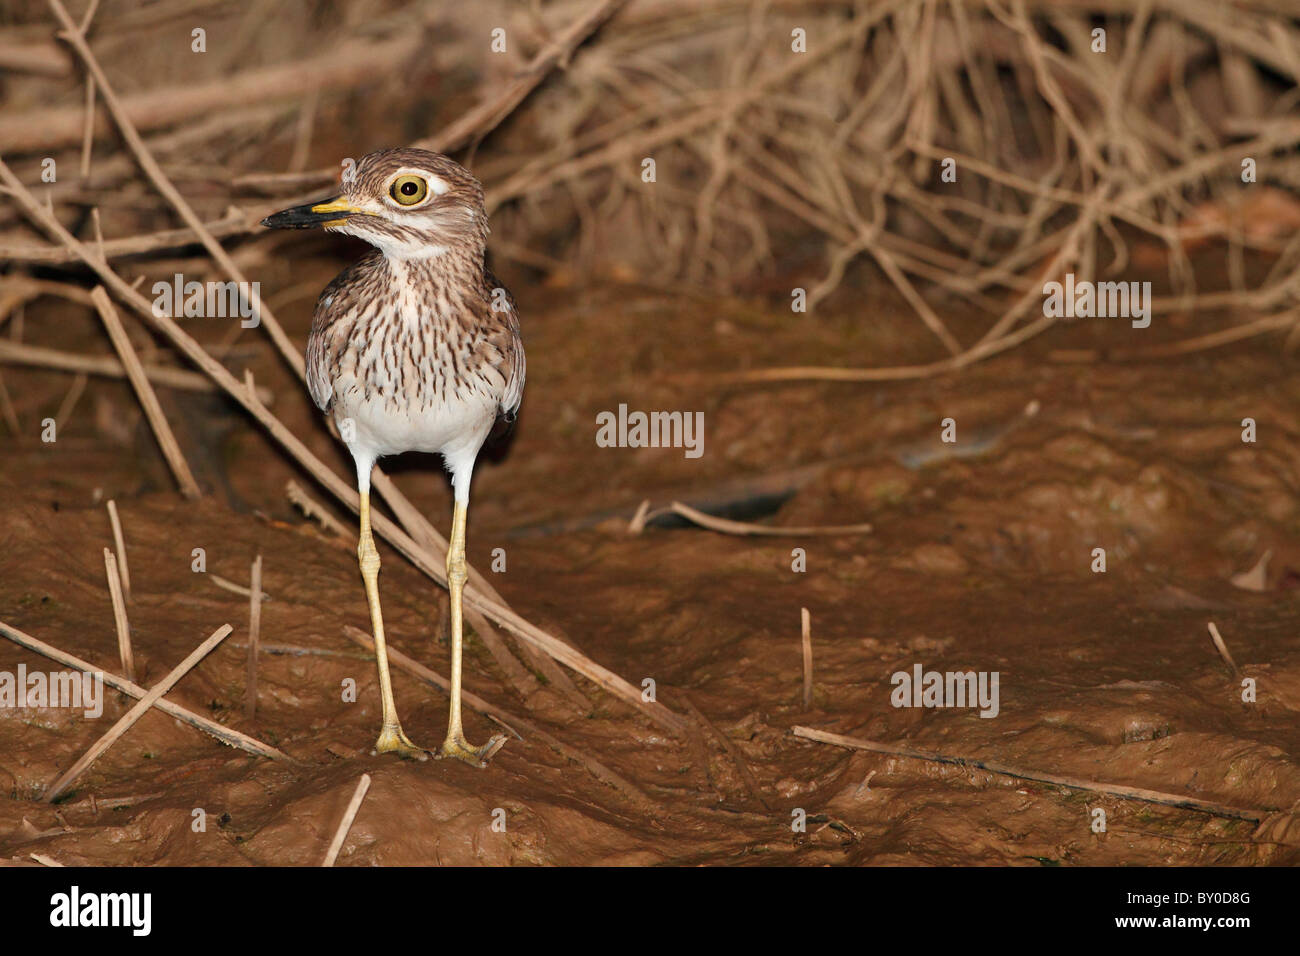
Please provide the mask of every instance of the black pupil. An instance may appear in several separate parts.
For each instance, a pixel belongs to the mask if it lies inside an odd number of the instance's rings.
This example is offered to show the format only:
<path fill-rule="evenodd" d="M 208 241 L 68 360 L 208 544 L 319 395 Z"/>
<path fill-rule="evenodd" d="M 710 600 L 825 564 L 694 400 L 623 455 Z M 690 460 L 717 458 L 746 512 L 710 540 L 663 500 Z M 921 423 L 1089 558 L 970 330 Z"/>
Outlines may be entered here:
<path fill-rule="evenodd" d="M 414 196 L 418 190 L 417 184 L 412 181 L 407 181 L 400 186 L 400 190 L 404 196 Z"/>

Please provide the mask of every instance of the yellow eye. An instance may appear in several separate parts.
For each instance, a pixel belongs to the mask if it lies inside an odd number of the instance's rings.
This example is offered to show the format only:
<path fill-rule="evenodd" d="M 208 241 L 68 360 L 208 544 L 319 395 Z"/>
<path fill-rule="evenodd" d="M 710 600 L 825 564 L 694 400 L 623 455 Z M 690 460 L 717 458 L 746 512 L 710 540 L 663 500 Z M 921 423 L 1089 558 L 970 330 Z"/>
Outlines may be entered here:
<path fill-rule="evenodd" d="M 414 205 L 424 200 L 428 193 L 428 183 L 422 178 L 415 175 L 403 175 L 396 178 L 390 186 L 390 195 L 397 203 L 407 206 Z"/>

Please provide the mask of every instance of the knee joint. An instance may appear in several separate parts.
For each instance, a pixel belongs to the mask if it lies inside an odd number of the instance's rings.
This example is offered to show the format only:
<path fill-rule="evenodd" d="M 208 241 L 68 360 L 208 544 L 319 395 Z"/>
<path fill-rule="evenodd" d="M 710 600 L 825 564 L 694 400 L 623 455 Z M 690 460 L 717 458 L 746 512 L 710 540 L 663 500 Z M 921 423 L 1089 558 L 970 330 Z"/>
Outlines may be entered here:
<path fill-rule="evenodd" d="M 372 537 L 368 535 L 362 537 L 358 545 L 358 559 L 362 572 L 366 574 L 378 572 L 380 565 L 380 558 Z"/>
<path fill-rule="evenodd" d="M 449 585 L 463 586 L 467 579 L 467 568 L 465 560 L 463 556 L 457 555 L 448 557 L 447 568 L 447 575 Z"/>

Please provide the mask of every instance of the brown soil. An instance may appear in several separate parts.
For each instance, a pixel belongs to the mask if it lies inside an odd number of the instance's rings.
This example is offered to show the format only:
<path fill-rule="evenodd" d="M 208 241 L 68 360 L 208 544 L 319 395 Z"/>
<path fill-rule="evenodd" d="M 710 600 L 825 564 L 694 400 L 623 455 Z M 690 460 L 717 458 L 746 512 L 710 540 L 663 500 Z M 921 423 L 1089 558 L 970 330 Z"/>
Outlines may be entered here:
<path fill-rule="evenodd" d="M 488 770 L 368 755 L 379 725 L 375 666 L 342 632 L 368 623 L 352 544 L 301 517 L 283 495 L 290 477 L 325 497 L 223 399 L 163 390 L 163 403 L 208 496 L 193 504 L 178 497 L 125 384 L 94 379 L 52 445 L 39 442 L 39 422 L 59 408 L 69 376 L 4 368 L 23 425 L 0 470 L 0 620 L 116 672 L 119 665 L 101 548 L 113 545 L 103 501 L 116 498 L 125 528 L 133 592 L 129 610 L 140 683 L 153 684 L 222 622 L 236 629 L 168 698 L 283 749 L 300 764 L 251 758 L 153 710 L 104 755 L 56 807 L 37 802 L 43 790 L 131 705 L 111 690 L 99 721 L 66 709 L 0 711 L 0 858 L 45 854 L 67 864 L 318 864 L 362 772 L 374 778 L 339 864 L 911 863 L 1246 864 L 1300 862 L 1298 830 L 1283 820 L 1252 839 L 1256 824 L 923 761 L 847 751 L 792 736 L 795 724 L 1071 777 L 1159 790 L 1238 807 L 1290 810 L 1300 798 L 1300 673 L 1297 512 L 1300 387 L 1271 340 L 1156 363 L 1071 365 L 1047 361 L 1047 348 L 1149 343 L 1202 328 L 1152 328 L 1149 341 L 1114 320 L 1087 320 L 957 376 L 885 385 L 717 386 L 704 373 L 783 364 L 875 364 L 930 356 L 905 307 L 889 301 L 814 317 L 623 286 L 522 294 L 530 374 L 524 410 L 511 441 L 479 466 L 471 512 L 469 554 L 517 611 L 638 685 L 652 677 L 661 703 L 689 715 L 688 699 L 733 746 L 698 724 L 680 740 L 578 677 L 587 707 L 545 682 L 524 700 L 473 636 L 468 643 L 468 688 L 594 756 L 642 791 L 644 799 L 602 782 L 537 739 L 512 740 Z M 415 659 L 446 673 L 445 594 L 386 546 L 381 584 L 390 639 Z M 626 521 L 645 498 L 659 504 L 678 498 L 743 519 L 790 525 L 873 522 L 874 533 L 849 537 L 741 538 L 676 524 L 629 536 Z M 595 415 L 618 407 L 704 411 L 705 454 L 595 447 Z M 937 671 L 999 671 L 1001 713 L 893 708 L 891 675 L 919 664 Z M 275 389 L 275 411 L 344 475 L 351 465 L 257 333 L 244 333 L 229 364 Z M 262 641 L 328 653 L 262 656 L 257 719 L 242 716 L 248 602 L 191 570 L 193 548 L 205 548 L 208 571 L 245 584 L 254 554 L 265 556 Z M 37 345 L 103 349 L 86 314 L 47 300 L 27 310 L 26 339 Z M 408 734 L 433 746 L 445 732 L 445 697 L 399 672 L 395 691 Z M 436 459 L 390 462 L 402 488 L 445 530 L 451 499 Z M 311 261 L 277 284 L 313 290 L 274 304 L 302 343 L 315 290 L 339 267 L 332 259 Z M 799 608 L 811 609 L 815 670 L 813 707 L 803 708 Z M 0 640 L 0 671 L 60 666 Z M 1271 550 L 1262 592 L 1229 581 Z M 761 477 L 789 497 L 747 501 L 742 480 Z M 1209 640 L 1214 620 L 1241 670 L 1235 677 Z M 215 343 L 230 329 L 193 319 L 194 334 Z M 497 727 L 468 713 L 470 739 L 483 740 Z M 1241 676 L 1258 681 L 1258 703 L 1242 703 Z M 943 418 L 956 420 L 957 444 L 939 441 Z M 505 548 L 507 571 L 490 575 L 492 549 Z M 1242 443 L 1244 417 L 1258 421 L 1259 442 Z M 356 679 L 358 702 L 341 702 L 344 679 Z M 1095 807 L 1107 811 L 1108 833 L 1091 830 Z M 791 571 L 794 547 L 806 549 L 807 572 Z M 1092 572 L 1093 548 L 1106 549 L 1106 573 Z M 791 831 L 796 808 L 809 814 L 806 833 Z M 207 811 L 207 832 L 192 832 L 194 809 Z M 114 810 L 105 800 L 144 798 Z"/>

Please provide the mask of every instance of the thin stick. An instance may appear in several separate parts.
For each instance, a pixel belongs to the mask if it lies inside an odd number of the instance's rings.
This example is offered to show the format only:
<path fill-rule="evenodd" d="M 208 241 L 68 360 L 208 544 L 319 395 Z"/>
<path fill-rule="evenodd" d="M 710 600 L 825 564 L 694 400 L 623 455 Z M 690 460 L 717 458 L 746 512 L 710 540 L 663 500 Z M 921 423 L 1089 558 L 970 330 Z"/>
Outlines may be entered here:
<path fill-rule="evenodd" d="M 370 786 L 371 780 L 369 774 L 362 774 L 350 802 L 338 827 L 322 864 L 323 867 L 333 867 L 345 839 L 353 823 L 362 802 Z"/>
<path fill-rule="evenodd" d="M 85 79 L 85 123 L 82 144 L 80 174 L 83 180 L 90 176 L 91 159 L 95 125 L 95 86 L 93 78 L 88 75 Z M 88 29 L 99 5 L 99 0 L 91 1 L 77 29 L 83 36 Z"/>
<path fill-rule="evenodd" d="M 441 133 L 421 141 L 417 145 L 443 152 L 474 137 L 484 137 L 512 112 L 557 66 L 566 68 L 577 47 L 627 4 L 628 0 L 605 0 L 590 8 L 533 58 L 524 70 L 515 76 L 507 87 L 491 99 L 472 109 Z"/>
<path fill-rule="evenodd" d="M 355 660 L 374 660 L 374 655 L 358 651 L 306 647 L 295 645 L 289 645 L 259 642 L 258 649 L 260 654 L 265 654 L 273 656 L 292 656 L 296 657 L 313 656 L 350 659 Z M 237 649 L 246 650 L 251 646 L 245 642 L 232 642 L 231 646 Z"/>
<path fill-rule="evenodd" d="M 931 377 L 951 372 L 1014 347 L 1042 332 L 1056 323 L 1055 317 L 1045 316 L 995 340 L 979 343 L 956 357 L 920 365 L 864 368 L 834 367 L 780 367 L 710 376 L 709 381 L 713 385 L 766 382 L 817 381 L 858 382 L 896 381 Z"/>
<path fill-rule="evenodd" d="M 48 790 L 43 802 L 52 803 L 119 738 L 128 730 L 166 693 L 208 653 L 232 632 L 233 628 L 227 624 L 219 628 L 151 689 L 102 736 Z"/>
<path fill-rule="evenodd" d="M 720 730 L 684 693 L 682 697 L 683 704 L 690 713 L 723 748 L 731 758 L 752 797 L 767 810 L 771 808 L 763 796 L 758 783 L 737 744 Z"/>
<path fill-rule="evenodd" d="M 254 592 L 249 588 L 227 579 L 213 572 L 207 572 L 205 576 L 214 584 L 221 588 L 244 597 L 250 597 Z M 264 601 L 270 601 L 272 597 L 263 590 L 260 597 Z"/>
<path fill-rule="evenodd" d="M 109 499 L 106 505 L 110 520 L 113 536 L 121 588 L 124 600 L 129 602 L 131 593 L 131 587 L 123 531 L 114 499 Z M 127 674 L 133 679 L 133 675 Z"/>
<path fill-rule="evenodd" d="M 262 582 L 262 555 L 259 553 L 252 563 L 249 594 L 249 634 L 245 699 L 245 717 L 251 721 L 255 718 L 257 699 L 257 669 L 260 633 Z"/>
<path fill-rule="evenodd" d="M 51 867 L 62 868 L 64 865 L 48 855 L 34 852 L 29 855 L 31 859 L 40 864 L 47 867 Z"/>
<path fill-rule="evenodd" d="M 0 376 L 0 412 L 15 438 L 21 434 L 21 424 L 19 420 L 10 395 L 2 376 Z"/>
<path fill-rule="evenodd" d="M 323 529 L 327 530 L 354 546 L 356 535 L 340 521 L 327 511 L 325 507 L 314 499 L 295 481 L 290 479 L 286 486 L 286 494 L 289 499 L 307 518 L 317 521 Z"/>
<path fill-rule="evenodd" d="M 119 652 L 123 675 L 129 680 L 135 681 L 135 672 L 133 655 L 122 585 L 120 580 L 117 560 L 110 549 L 103 548 L 106 575 L 110 592 L 119 647 Z"/>
<path fill-rule="evenodd" d="M 1108 357 L 1114 360 L 1126 360 L 1171 357 L 1219 347 L 1274 330 L 1297 325 L 1300 321 L 1300 309 L 1292 309 L 1212 333 L 1185 339 L 1169 344 L 1141 349 L 1117 349 L 1108 351 Z"/>
<path fill-rule="evenodd" d="M 208 734 L 222 743 L 261 756 L 293 762 L 288 755 L 260 741 L 210 720 L 166 699 L 159 699 L 155 705 L 159 710 Z M 147 691 L 133 682 L 113 673 L 101 670 L 90 663 L 58 649 L 0 621 L 0 634 L 22 646 L 62 664 L 102 678 L 104 683 L 137 699 L 144 697 Z"/>
<path fill-rule="evenodd" d="M 128 377 L 126 370 L 119 360 L 111 356 L 84 355 L 0 339 L 0 363 L 55 369 L 120 379 Z M 144 372 L 149 381 L 158 386 L 197 392 L 216 392 L 221 390 L 206 376 L 183 369 L 154 365 L 144 365 Z M 258 398 L 265 404 L 272 404 L 274 396 L 269 389 L 259 387 Z"/>
<path fill-rule="evenodd" d="M 1026 771 L 995 763 L 970 758 L 950 756 L 884 744 L 836 734 L 796 725 L 791 731 L 795 736 L 846 748 L 972 768 L 1000 775 L 1035 781 L 1082 791 L 1097 792 L 1128 799 L 1192 810 L 1220 817 L 1242 819 L 1259 822 L 1274 809 L 1244 809 L 1163 792 L 1121 785 L 1102 783 L 1034 771 Z"/>
<path fill-rule="evenodd" d="M 177 228 L 106 240 L 102 244 L 96 243 L 97 251 L 108 260 L 186 246 L 195 242 L 195 235 L 190 228 Z M 63 247 L 29 243 L 0 242 L 0 259 L 29 263 L 64 263 L 77 261 L 76 254 Z M 223 218 L 206 222 L 205 227 L 215 236 L 223 238 L 249 233 L 260 217 L 273 210 L 273 205 L 268 203 L 243 209 L 234 206 Z M 283 205 L 275 202 L 274 207 Z"/>
<path fill-rule="evenodd" d="M 803 671 L 803 704 L 805 711 L 811 710 L 813 701 L 813 664 L 811 634 L 810 611 L 805 606 L 801 611 L 801 628 Z"/>
<path fill-rule="evenodd" d="M 468 607 L 465 611 L 466 621 L 486 648 L 509 682 L 525 700 L 540 687 L 537 680 L 511 651 L 503 639 L 491 625 L 481 611 Z M 590 703 L 584 698 L 580 698 L 579 708 L 585 711 L 590 708 Z"/>
<path fill-rule="evenodd" d="M 630 533 L 639 533 L 648 521 L 665 514 L 674 513 L 710 530 L 722 533 L 746 536 L 771 536 L 776 537 L 822 535 L 845 535 L 871 533 L 872 525 L 868 523 L 834 526 L 810 526 L 780 527 L 728 520 L 709 515 L 678 501 L 673 501 L 668 507 L 651 512 L 638 511 L 629 527 Z"/>
<path fill-rule="evenodd" d="M 103 286 L 96 286 L 92 291 L 91 296 L 124 367 L 166 460 L 184 496 L 193 499 L 201 497 L 201 492 L 180 449 L 155 393 L 132 346 L 119 316 Z"/>
<path fill-rule="evenodd" d="M 1227 647 L 1215 623 L 1209 621 L 1208 628 L 1211 637 L 1218 651 L 1223 659 L 1235 674 L 1239 673 L 1239 669 Z"/>
<path fill-rule="evenodd" d="M 85 389 L 87 384 L 87 376 L 83 373 L 77 373 L 54 418 L 56 434 L 62 431 L 70 415 Z"/>

